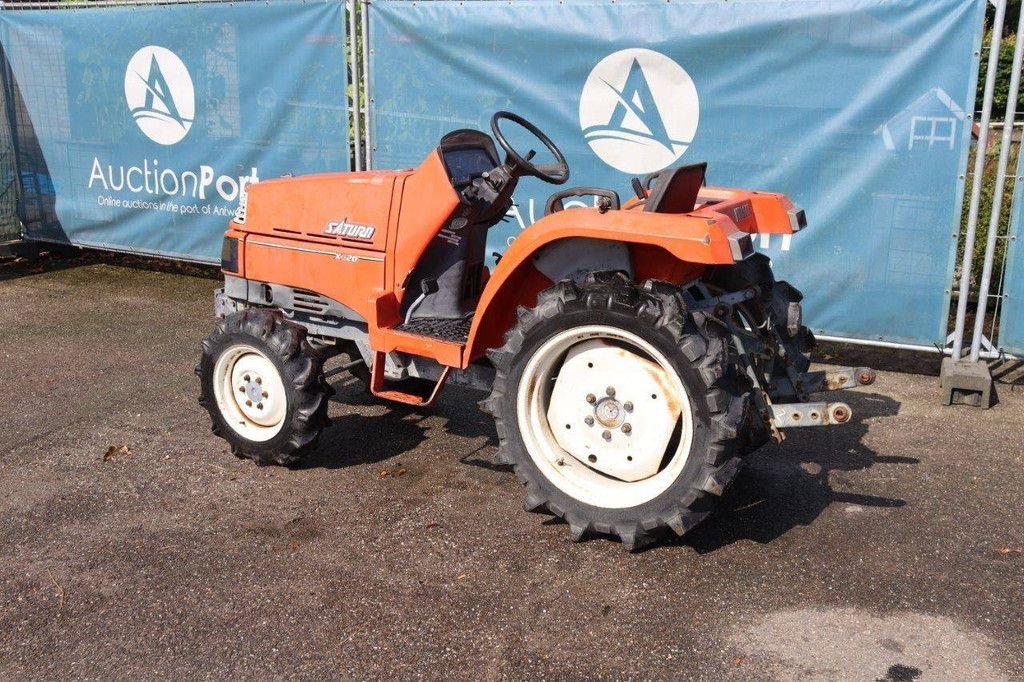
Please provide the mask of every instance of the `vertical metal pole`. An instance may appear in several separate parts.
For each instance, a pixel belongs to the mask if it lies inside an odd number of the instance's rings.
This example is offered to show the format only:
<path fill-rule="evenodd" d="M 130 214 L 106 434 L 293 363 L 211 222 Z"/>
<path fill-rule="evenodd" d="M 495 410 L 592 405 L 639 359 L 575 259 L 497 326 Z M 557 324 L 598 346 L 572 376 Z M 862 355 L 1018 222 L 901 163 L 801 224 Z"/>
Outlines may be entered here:
<path fill-rule="evenodd" d="M 972 338 L 970 357 L 971 362 L 977 362 L 979 358 L 995 253 L 995 249 L 1000 225 L 1007 174 L 1021 81 L 1021 70 L 1024 63 L 1024 14 L 1022 11 L 1018 28 L 1016 45 L 1014 53 L 1007 107 L 1004 123 L 993 204 L 986 246 L 982 278 L 980 285 L 978 308 Z"/>
<path fill-rule="evenodd" d="M 970 282 L 971 270 L 981 198 L 984 172 L 993 104 L 1007 0 L 997 0 L 995 18 L 993 27 L 979 136 L 977 147 L 968 222 L 959 288 L 959 294 L 952 352 L 952 359 L 959 361 L 962 356 Z"/>
<path fill-rule="evenodd" d="M 359 0 L 361 7 L 361 22 L 362 56 L 362 82 L 365 106 L 364 110 L 366 162 L 365 166 L 367 170 L 372 169 L 372 127 L 370 117 L 370 108 L 372 100 L 372 94 L 370 90 L 368 61 L 369 41 L 369 22 L 368 18 L 369 4 L 368 0 Z"/>
<path fill-rule="evenodd" d="M 354 171 L 362 170 L 362 156 L 359 93 L 360 93 L 359 73 L 357 53 L 357 31 L 356 10 L 357 0 L 349 0 L 347 4 L 349 12 L 349 28 L 351 85 L 353 94 L 352 108 L 353 122 L 354 164 Z"/>

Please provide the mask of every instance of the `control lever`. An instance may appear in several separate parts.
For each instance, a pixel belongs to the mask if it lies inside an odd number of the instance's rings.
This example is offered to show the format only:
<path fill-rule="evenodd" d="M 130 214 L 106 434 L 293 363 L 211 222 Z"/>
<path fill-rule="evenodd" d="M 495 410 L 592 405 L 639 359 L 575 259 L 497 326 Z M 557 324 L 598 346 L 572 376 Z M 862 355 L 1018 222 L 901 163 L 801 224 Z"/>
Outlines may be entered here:
<path fill-rule="evenodd" d="M 635 177 L 631 181 L 632 188 L 637 198 L 638 199 L 643 200 L 647 198 L 647 195 L 642 182 L 639 178 Z"/>
<path fill-rule="evenodd" d="M 439 286 L 436 279 L 432 278 L 426 278 L 420 282 L 421 293 L 408 309 L 404 322 L 407 324 L 411 321 L 412 316 L 418 308 L 428 296 L 439 291 Z"/>

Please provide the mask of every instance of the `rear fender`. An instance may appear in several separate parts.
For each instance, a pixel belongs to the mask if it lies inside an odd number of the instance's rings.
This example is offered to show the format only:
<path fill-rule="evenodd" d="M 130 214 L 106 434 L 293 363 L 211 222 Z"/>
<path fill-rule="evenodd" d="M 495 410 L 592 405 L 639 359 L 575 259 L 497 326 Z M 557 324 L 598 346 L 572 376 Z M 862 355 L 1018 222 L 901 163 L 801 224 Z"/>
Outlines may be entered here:
<path fill-rule="evenodd" d="M 486 350 L 503 345 L 505 332 L 515 323 L 517 306 L 533 307 L 540 292 L 562 278 L 577 278 L 588 271 L 625 270 L 636 282 L 651 279 L 679 282 L 693 280 L 711 265 L 730 265 L 750 253 L 749 236 L 722 215 L 714 218 L 618 211 L 604 213 L 591 209 L 574 209 L 547 216 L 522 232 L 512 243 L 491 275 L 479 302 L 463 358 L 464 366 L 483 355 Z M 578 259 L 569 265 L 565 253 L 578 253 Z"/>

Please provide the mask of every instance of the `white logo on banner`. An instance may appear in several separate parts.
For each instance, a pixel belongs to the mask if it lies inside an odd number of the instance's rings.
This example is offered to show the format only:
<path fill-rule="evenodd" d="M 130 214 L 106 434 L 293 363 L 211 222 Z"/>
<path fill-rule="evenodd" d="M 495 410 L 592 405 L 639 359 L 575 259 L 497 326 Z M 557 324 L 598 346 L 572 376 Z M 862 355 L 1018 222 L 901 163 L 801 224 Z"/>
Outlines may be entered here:
<path fill-rule="evenodd" d="M 127 65 L 124 83 L 126 101 L 139 128 L 151 140 L 162 145 L 172 145 L 183 139 L 191 127 L 195 116 L 195 93 L 192 79 L 185 65 L 177 55 L 166 48 L 158 46 L 146 46 L 135 53 Z"/>
<path fill-rule="evenodd" d="M 580 125 L 591 148 L 604 162 L 622 172 L 640 175 L 660 170 L 672 164 L 683 155 L 694 139 L 699 124 L 700 106 L 698 93 L 692 78 L 679 64 L 662 54 L 648 49 L 635 48 L 616 52 L 604 58 L 592 70 L 582 90 L 579 109 Z"/>

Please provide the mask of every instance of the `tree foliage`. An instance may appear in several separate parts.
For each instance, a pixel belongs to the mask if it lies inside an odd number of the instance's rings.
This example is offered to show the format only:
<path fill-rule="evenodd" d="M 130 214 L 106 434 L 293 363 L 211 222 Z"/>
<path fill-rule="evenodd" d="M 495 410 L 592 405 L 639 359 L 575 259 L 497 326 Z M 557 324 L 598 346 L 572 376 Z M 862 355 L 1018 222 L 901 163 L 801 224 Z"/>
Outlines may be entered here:
<path fill-rule="evenodd" d="M 1000 51 L 999 67 L 997 71 L 997 77 L 992 117 L 996 121 L 1001 121 L 1005 116 L 1012 72 L 1012 61 L 1017 39 L 1017 35 L 1011 34 L 1004 37 Z M 980 110 L 982 105 L 988 64 L 987 52 L 983 51 L 978 85 L 977 106 Z M 1024 88 L 1018 97 L 1018 114 L 1024 113 Z M 992 33 L 990 29 L 986 34 L 985 45 L 991 45 Z"/>

